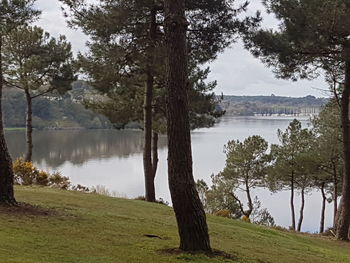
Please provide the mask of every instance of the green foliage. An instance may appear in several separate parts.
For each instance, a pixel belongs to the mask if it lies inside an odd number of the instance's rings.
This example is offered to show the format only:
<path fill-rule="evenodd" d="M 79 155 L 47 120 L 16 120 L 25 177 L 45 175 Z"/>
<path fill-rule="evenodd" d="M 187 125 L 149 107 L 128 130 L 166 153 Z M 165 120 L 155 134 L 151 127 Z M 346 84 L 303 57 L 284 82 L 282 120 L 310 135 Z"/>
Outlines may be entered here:
<path fill-rule="evenodd" d="M 317 69 L 323 69 L 330 74 L 334 71 L 342 70 L 347 55 L 343 50 L 349 44 L 350 20 L 348 15 L 350 6 L 347 1 L 339 0 L 319 0 L 295 1 L 273 0 L 265 0 L 264 2 L 268 12 L 274 13 L 280 23 L 279 30 L 274 30 L 262 29 L 258 28 L 254 31 L 250 31 L 245 37 L 246 47 L 250 49 L 254 55 L 260 57 L 265 64 L 274 68 L 276 74 L 280 77 L 297 79 L 298 77 L 305 78 L 312 78 L 318 76 Z"/>
<path fill-rule="evenodd" d="M 344 173 L 344 155 L 342 145 L 342 136 L 340 114 L 340 108 L 336 100 L 331 100 L 328 104 L 324 106 L 319 116 L 313 119 L 313 129 L 317 136 L 317 143 L 314 147 L 314 156 L 319 166 L 319 172 L 315 179 L 315 185 L 319 187 L 324 183 L 326 187 L 327 192 L 330 192 L 333 200 L 338 198 L 333 195 L 339 195 L 341 192 L 343 175 Z"/>
<path fill-rule="evenodd" d="M 101 129 L 111 128 L 112 126 L 107 118 L 103 116 L 85 108 L 78 99 L 81 95 L 77 94 L 88 94 L 88 92 L 77 91 L 74 87 L 73 90 L 63 97 L 56 95 L 47 95 L 33 99 L 33 127 L 37 129 L 57 129 L 74 128 Z M 12 89 L 4 89 L 4 97 L 3 106 L 5 127 L 25 127 L 25 121 L 26 103 L 24 95 L 20 90 L 11 88 Z M 74 91 L 74 95 L 70 93 Z"/>
<path fill-rule="evenodd" d="M 226 194 L 227 192 L 225 188 L 225 185 L 220 182 L 213 174 L 212 177 L 212 186 L 209 188 L 204 180 L 198 180 L 196 184 L 197 189 L 200 198 L 204 206 L 205 212 L 212 214 L 222 213 L 222 211 L 229 211 L 229 215 L 226 216 L 230 218 L 236 219 L 240 218 L 242 215 L 239 205 L 235 199 L 230 195 Z"/>
<path fill-rule="evenodd" d="M 41 12 L 37 10 L 35 10 L 34 5 L 36 0 L 0 0 L 0 33 L 1 37 L 6 34 L 10 32 L 15 28 L 24 24 L 34 21 Z"/>
<path fill-rule="evenodd" d="M 71 82 L 75 80 L 74 73 L 73 75 L 71 45 L 67 41 L 65 36 L 61 36 L 57 39 L 50 37 L 49 33 L 45 32 L 39 27 L 22 26 L 17 28 L 10 33 L 4 36 L 3 41 L 3 56 L 4 74 L 7 85 L 25 90 L 29 95 L 31 99 L 55 91 L 62 94 L 67 90 L 71 88 Z"/>
<path fill-rule="evenodd" d="M 98 4 L 89 4 L 85 1 L 67 0 L 61 0 L 67 7 L 66 14 L 71 17 L 71 24 L 79 26 L 86 33 L 92 37 L 87 54 L 80 55 L 78 65 L 82 71 L 88 75 L 91 85 L 101 92 L 101 97 L 87 100 L 86 105 L 100 113 L 104 114 L 114 123 L 119 123 L 123 125 L 131 121 L 143 122 L 144 96 L 151 96 L 145 93 L 144 88 L 148 80 L 152 78 L 153 86 L 153 114 L 154 130 L 161 132 L 166 131 L 165 108 L 165 55 L 164 13 L 162 1 L 131 1 L 119 0 L 112 3 L 108 1 L 102 1 Z M 198 66 L 214 59 L 216 55 L 234 41 L 234 36 L 242 22 L 236 16 L 246 10 L 247 4 L 234 8 L 234 1 L 218 0 L 209 2 L 186 1 L 187 16 L 189 23 L 188 37 L 189 57 L 189 92 L 191 128 L 210 127 L 215 123 L 215 105 L 217 101 L 212 91 L 216 87 L 216 82 L 206 83 L 205 80 L 209 73 L 209 69 L 202 70 Z"/>
<path fill-rule="evenodd" d="M 313 186 L 311 178 L 317 171 L 317 165 L 316 165 L 313 153 L 313 148 L 316 144 L 315 143 L 316 139 L 314 133 L 307 128 L 303 129 L 300 122 L 295 119 L 289 125 L 285 131 L 278 130 L 278 134 L 280 145 L 271 145 L 271 156 L 273 160 L 272 166 L 270 167 L 269 172 L 268 181 L 270 189 L 273 191 L 291 187 L 291 184 L 295 184 L 297 188 L 304 190 Z"/>

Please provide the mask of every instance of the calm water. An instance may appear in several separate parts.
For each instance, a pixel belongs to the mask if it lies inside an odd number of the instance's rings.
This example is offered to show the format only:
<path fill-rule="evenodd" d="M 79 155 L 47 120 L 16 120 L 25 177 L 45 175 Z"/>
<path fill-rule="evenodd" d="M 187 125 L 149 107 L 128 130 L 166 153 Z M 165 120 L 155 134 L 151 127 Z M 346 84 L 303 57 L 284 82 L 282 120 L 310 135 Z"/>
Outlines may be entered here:
<path fill-rule="evenodd" d="M 84 131 L 34 131 L 34 153 L 33 160 L 40 168 L 52 171 L 60 171 L 64 176 L 68 176 L 74 184 L 81 184 L 89 187 L 98 185 L 102 185 L 121 196 L 134 197 L 144 194 L 142 158 L 142 133 L 137 131 L 96 130 L 88 130 Z M 192 133 L 194 172 L 195 179 L 204 179 L 210 185 L 210 175 L 217 173 L 222 170 L 225 164 L 225 156 L 223 152 L 223 146 L 229 140 L 238 139 L 242 140 L 251 135 L 260 135 L 271 143 L 277 143 L 277 129 L 285 129 L 291 120 L 287 118 L 235 118 L 225 117 L 214 128 L 197 130 Z M 253 194 L 257 195 L 262 203 L 262 207 L 266 207 L 274 217 L 277 225 L 290 226 L 289 192 L 282 192 L 275 194 L 263 189 L 255 189 Z M 307 195 L 303 228 L 304 231 L 316 232 L 319 228 L 321 200 L 320 193 L 315 191 Z M 166 201 L 170 199 L 167 182 L 166 157 L 167 159 L 166 139 L 163 135 L 159 141 L 159 167 L 156 182 L 157 197 L 163 197 Z M 25 140 L 24 132 L 7 132 L 7 138 L 8 144 L 13 158 L 23 156 L 24 152 Z M 332 225 L 332 208 L 329 204 L 327 208 L 327 226 Z M 297 196 L 295 209 L 299 209 L 299 196 Z M 304 126 L 308 126 L 308 121 L 302 120 Z"/>

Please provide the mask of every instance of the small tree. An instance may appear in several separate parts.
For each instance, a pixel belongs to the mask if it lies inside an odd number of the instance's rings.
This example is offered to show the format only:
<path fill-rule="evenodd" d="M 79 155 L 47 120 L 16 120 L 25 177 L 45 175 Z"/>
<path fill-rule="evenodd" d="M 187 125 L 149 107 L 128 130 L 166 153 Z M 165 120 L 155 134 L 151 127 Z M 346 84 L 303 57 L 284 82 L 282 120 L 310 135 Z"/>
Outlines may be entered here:
<path fill-rule="evenodd" d="M 24 91 L 27 103 L 26 133 L 27 137 L 27 151 L 25 159 L 29 163 L 32 159 L 32 151 L 33 147 L 32 136 L 32 100 L 36 98 L 55 91 L 62 93 L 69 89 L 71 82 L 75 79 L 73 74 L 72 65 L 72 56 L 71 47 L 64 36 L 60 36 L 59 39 L 50 38 L 50 35 L 38 27 L 23 26 L 17 28 L 3 38 L 3 51 L 4 49 L 3 63 L 5 66 L 4 74 L 7 85 L 18 88 Z"/>
<path fill-rule="evenodd" d="M 321 217 L 320 232 L 323 232 L 324 228 L 324 223 L 325 205 L 327 200 L 333 200 L 334 206 L 333 219 L 333 227 L 336 228 L 336 217 L 338 205 L 338 197 L 340 196 L 343 176 L 344 162 L 342 147 L 342 136 L 340 120 L 340 109 L 335 99 L 333 99 L 323 108 L 319 116 L 313 120 L 313 129 L 317 136 L 316 144 L 314 147 L 314 156 L 318 165 L 319 170 L 319 174 L 315 179 L 316 186 L 319 187 L 322 194 L 322 210 Z M 327 198 L 327 194 L 331 194 L 331 198 Z"/>
<path fill-rule="evenodd" d="M 2 94 L 3 88 L 6 83 L 4 83 L 4 75 L 3 71 L 4 67 L 3 62 L 3 54 L 4 56 L 3 43 L 4 37 L 13 31 L 17 27 L 34 20 L 34 19 L 41 13 L 33 8 L 35 0 L 1 0 L 0 3 L 0 203 L 5 203 L 12 204 L 16 203 L 14 195 L 13 182 L 14 176 L 12 166 L 12 161 L 7 146 L 4 135 L 2 107 Z"/>
<path fill-rule="evenodd" d="M 251 190 L 256 187 L 263 186 L 269 157 L 267 153 L 268 144 L 261 136 L 250 136 L 242 142 L 233 140 L 228 142 L 224 151 L 226 155 L 226 165 L 224 170 L 216 176 L 226 185 L 227 194 L 231 195 L 238 203 L 241 209 L 241 213 L 249 219 L 254 209 L 254 201 L 251 194 Z M 243 190 L 246 194 L 248 205 L 248 209 L 245 210 L 242 202 L 234 192 L 238 189 Z"/>
<path fill-rule="evenodd" d="M 289 125 L 285 132 L 278 130 L 278 134 L 280 145 L 272 145 L 271 148 L 272 165 L 269 169 L 268 184 L 271 190 L 274 191 L 286 188 L 289 188 L 291 193 L 290 201 L 292 224 L 291 229 L 300 231 L 303 219 L 304 206 L 305 202 L 305 194 L 308 188 L 312 186 L 311 184 L 310 175 L 314 173 L 313 160 L 310 155 L 313 141 L 313 133 L 307 129 L 302 129 L 300 121 L 294 119 Z M 295 217 L 294 198 L 296 189 L 299 189 L 301 193 L 301 207 L 299 221 L 297 227 Z"/>

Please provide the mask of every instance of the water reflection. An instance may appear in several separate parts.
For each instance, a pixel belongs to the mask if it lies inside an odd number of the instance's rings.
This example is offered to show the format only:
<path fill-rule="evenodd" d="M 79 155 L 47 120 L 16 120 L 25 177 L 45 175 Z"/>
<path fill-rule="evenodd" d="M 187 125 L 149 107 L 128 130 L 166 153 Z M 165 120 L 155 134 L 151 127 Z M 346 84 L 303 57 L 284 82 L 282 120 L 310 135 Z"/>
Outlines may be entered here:
<path fill-rule="evenodd" d="M 143 148 L 143 143 L 142 132 L 130 130 L 126 131 L 106 130 L 76 130 L 72 131 L 35 131 L 33 139 L 34 143 L 34 148 L 33 161 L 40 164 L 44 163 L 51 168 L 55 169 L 61 166 L 67 161 L 74 165 L 82 165 L 89 160 L 100 159 L 106 159 L 114 157 L 121 158 L 127 158 L 131 155 L 141 153 Z M 25 133 L 21 131 L 7 132 L 6 137 L 11 154 L 14 159 L 25 155 Z M 159 149 L 166 147 L 166 139 L 162 136 L 159 141 Z"/>

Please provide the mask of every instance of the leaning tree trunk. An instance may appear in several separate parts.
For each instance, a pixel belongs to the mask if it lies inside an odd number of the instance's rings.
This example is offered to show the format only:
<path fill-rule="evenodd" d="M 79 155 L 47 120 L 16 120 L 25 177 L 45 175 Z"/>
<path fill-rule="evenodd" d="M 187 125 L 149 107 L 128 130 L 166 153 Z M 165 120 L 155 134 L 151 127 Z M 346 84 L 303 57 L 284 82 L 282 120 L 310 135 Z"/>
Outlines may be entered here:
<path fill-rule="evenodd" d="M 252 213 L 254 208 L 253 206 L 253 202 L 251 196 L 249 184 L 247 179 L 245 183 L 246 187 L 246 191 L 248 203 L 248 209 L 249 210 L 245 211 L 244 215 L 249 218 L 250 218 L 250 217 Z"/>
<path fill-rule="evenodd" d="M 295 191 L 294 186 L 294 173 L 292 173 L 291 182 L 291 189 L 290 204 L 291 208 L 292 224 L 292 228 L 295 232 L 296 228 L 295 211 L 294 204 L 294 195 Z"/>
<path fill-rule="evenodd" d="M 32 98 L 28 89 L 25 89 L 26 100 L 27 104 L 26 123 L 26 138 L 27 150 L 25 160 L 27 162 L 31 162 L 32 160 L 33 142 L 32 135 L 33 131 L 32 122 Z"/>
<path fill-rule="evenodd" d="M 325 192 L 325 183 L 322 183 L 321 186 L 322 202 L 321 216 L 320 225 L 320 233 L 322 233 L 324 232 L 325 218 L 326 202 L 327 198 Z"/>
<path fill-rule="evenodd" d="M 303 188 L 301 192 L 301 201 L 300 214 L 298 224 L 297 231 L 300 232 L 301 230 L 303 220 L 304 216 L 305 199 L 305 189 Z"/>
<path fill-rule="evenodd" d="M 149 36 L 150 46 L 149 46 L 147 62 L 147 77 L 145 93 L 144 112 L 144 145 L 143 162 L 144 166 L 145 188 L 145 197 L 146 201 L 152 202 L 156 201 L 154 180 L 155 176 L 153 167 L 152 162 L 152 107 L 153 99 L 154 77 L 153 71 L 155 46 L 156 31 L 157 27 L 156 22 L 156 11 L 152 9 L 151 14 L 150 29 Z"/>
<path fill-rule="evenodd" d="M 344 175 L 342 193 L 342 198 L 341 205 L 338 210 L 337 221 L 336 234 L 337 240 L 349 240 L 348 235 L 350 224 L 350 132 L 349 109 L 350 83 L 350 60 L 346 61 L 345 78 L 345 82 L 344 89 L 342 94 L 341 103 L 341 119 L 343 140 L 344 160 L 345 167 L 344 171 Z"/>
<path fill-rule="evenodd" d="M 7 146 L 5 139 L 4 132 L 3 118 L 2 107 L 2 95 L 4 84 L 3 80 L 2 63 L 2 37 L 0 34 L 0 203 L 4 204 L 15 204 L 16 202 L 14 195 L 14 191 L 13 184 L 14 176 L 12 168 L 12 162 Z"/>
<path fill-rule="evenodd" d="M 165 23 L 167 55 L 167 116 L 168 150 L 168 163 L 169 185 L 174 209 L 177 221 L 180 240 L 180 249 L 186 251 L 201 251 L 210 252 L 211 250 L 206 217 L 204 210 L 196 189 L 193 175 L 191 141 L 189 120 L 188 97 L 187 53 L 186 34 L 188 24 L 185 15 L 185 0 L 165 0 Z"/>

